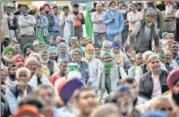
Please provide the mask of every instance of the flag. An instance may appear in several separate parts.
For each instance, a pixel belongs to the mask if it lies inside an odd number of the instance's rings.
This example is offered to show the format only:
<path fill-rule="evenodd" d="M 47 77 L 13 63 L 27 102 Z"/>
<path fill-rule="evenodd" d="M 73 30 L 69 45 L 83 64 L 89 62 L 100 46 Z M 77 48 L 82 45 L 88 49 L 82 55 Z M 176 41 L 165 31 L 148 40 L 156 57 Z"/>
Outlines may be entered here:
<path fill-rule="evenodd" d="M 40 28 L 37 28 L 37 36 L 39 44 L 46 44 L 46 42 L 43 36 Z"/>
<path fill-rule="evenodd" d="M 93 30 L 91 18 L 90 9 L 88 6 L 86 9 L 87 11 L 85 19 L 85 24 L 86 34 L 90 39 L 91 41 L 93 37 L 92 36 L 92 30 Z"/>

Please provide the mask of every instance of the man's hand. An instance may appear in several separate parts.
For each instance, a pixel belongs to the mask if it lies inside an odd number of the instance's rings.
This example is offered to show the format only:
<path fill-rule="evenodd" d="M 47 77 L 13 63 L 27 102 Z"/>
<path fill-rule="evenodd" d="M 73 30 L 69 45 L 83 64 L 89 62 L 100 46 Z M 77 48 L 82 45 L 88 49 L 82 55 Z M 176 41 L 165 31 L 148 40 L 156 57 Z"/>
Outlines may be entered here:
<path fill-rule="evenodd" d="M 37 77 L 41 77 L 42 75 L 41 71 L 41 67 L 40 66 L 36 69 L 35 73 Z"/>
<path fill-rule="evenodd" d="M 114 18 L 112 19 L 110 19 L 110 23 L 112 23 L 116 20 Z"/>

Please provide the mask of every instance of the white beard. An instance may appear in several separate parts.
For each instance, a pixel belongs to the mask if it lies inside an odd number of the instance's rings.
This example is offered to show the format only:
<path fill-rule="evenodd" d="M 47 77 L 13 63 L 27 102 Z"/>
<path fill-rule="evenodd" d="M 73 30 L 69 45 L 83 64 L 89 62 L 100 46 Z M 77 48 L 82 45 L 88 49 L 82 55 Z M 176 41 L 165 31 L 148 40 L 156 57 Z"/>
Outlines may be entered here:
<path fill-rule="evenodd" d="M 10 62 L 12 62 L 12 58 L 10 58 L 6 56 L 3 57 L 5 61 Z"/>
<path fill-rule="evenodd" d="M 45 61 L 42 59 L 40 59 L 41 63 L 43 64 L 47 64 L 49 61 L 49 59 Z"/>
<path fill-rule="evenodd" d="M 174 6 L 166 6 L 166 13 L 170 13 L 172 11 L 173 7 Z"/>

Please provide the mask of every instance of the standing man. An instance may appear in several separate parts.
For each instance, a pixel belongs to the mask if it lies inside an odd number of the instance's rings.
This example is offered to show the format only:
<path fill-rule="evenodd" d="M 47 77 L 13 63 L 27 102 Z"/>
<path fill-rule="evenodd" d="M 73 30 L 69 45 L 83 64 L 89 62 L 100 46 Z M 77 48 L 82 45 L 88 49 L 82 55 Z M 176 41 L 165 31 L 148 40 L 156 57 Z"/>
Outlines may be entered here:
<path fill-rule="evenodd" d="M 105 12 L 103 22 L 104 20 L 104 22 L 107 26 L 107 39 L 112 42 L 113 42 L 115 36 L 119 36 L 120 40 L 122 41 L 121 31 L 122 33 L 124 26 L 124 19 L 122 13 L 119 12 L 116 8 L 116 2 L 112 1 L 109 4 L 109 9 Z"/>
<path fill-rule="evenodd" d="M 55 37 L 60 36 L 61 31 L 60 28 L 61 30 L 60 24 L 61 20 L 60 22 L 60 17 L 59 10 L 57 6 L 55 6 L 53 7 L 54 15 L 54 20 L 53 33 L 54 38 L 57 38 Z"/>
<path fill-rule="evenodd" d="M 143 22 L 141 23 L 142 22 L 137 22 L 135 23 L 135 27 L 131 34 L 130 35 L 129 40 L 130 38 L 130 43 L 133 49 L 135 49 L 137 53 L 142 53 L 148 50 L 153 50 L 152 42 L 154 39 L 155 44 L 155 48 L 158 49 L 159 41 L 159 35 L 158 35 L 154 20 L 155 15 L 156 17 L 156 13 L 152 8 L 148 8 L 147 13 L 146 11 L 146 16 Z"/>
<path fill-rule="evenodd" d="M 66 43 L 69 45 L 69 39 L 73 36 L 74 30 L 74 17 L 70 12 L 69 6 L 65 6 L 63 7 L 64 15 L 62 17 L 61 24 L 63 33 L 62 33 Z"/>
<path fill-rule="evenodd" d="M 175 34 L 176 26 L 176 21 L 175 17 L 176 9 L 173 8 L 174 4 L 174 1 L 172 0 L 166 0 L 165 2 L 165 6 L 166 10 L 162 12 L 163 19 L 164 21 L 163 20 L 164 24 L 163 27 L 162 32 L 166 32 Z"/>
<path fill-rule="evenodd" d="M 54 17 L 51 11 L 51 6 L 47 3 L 48 4 L 44 4 L 43 8 L 44 8 L 47 19 L 48 17 L 49 27 L 48 25 L 49 38 L 52 37 L 53 37 L 53 28 L 55 21 L 54 22 Z"/>
<path fill-rule="evenodd" d="M 35 34 L 34 27 L 36 23 L 36 21 L 34 17 L 34 16 L 28 14 L 28 7 L 25 5 L 23 5 L 22 8 L 22 13 L 23 13 L 20 17 L 19 15 L 19 20 L 18 24 L 19 22 L 20 34 L 20 44 L 21 50 L 25 44 L 28 43 L 33 43 L 33 42 L 36 38 L 34 32 Z"/>
<path fill-rule="evenodd" d="M 82 12 L 81 14 L 79 11 L 79 5 L 78 4 L 74 4 L 73 7 L 74 22 L 74 26 L 75 36 L 79 38 L 77 39 L 82 39 L 83 35 L 83 27 L 82 27 L 85 22 L 84 16 Z"/>
<path fill-rule="evenodd" d="M 5 8 L 5 13 L 2 21 L 3 23 L 2 22 L 3 26 L 2 24 L 4 31 L 5 29 L 5 41 L 3 41 L 7 43 L 4 43 L 5 48 L 7 46 L 9 42 L 13 40 L 13 41 L 17 41 L 17 36 L 16 31 L 18 28 L 18 21 L 17 17 L 14 16 L 12 12 L 12 7 L 8 6 Z"/>
<path fill-rule="evenodd" d="M 41 7 L 40 10 L 41 15 L 37 17 L 37 21 L 36 26 L 37 37 L 38 39 L 43 38 L 47 44 L 48 40 L 49 39 L 47 39 L 49 35 L 48 28 L 49 24 L 48 19 L 45 14 L 44 8 Z"/>
<path fill-rule="evenodd" d="M 100 39 L 102 35 L 105 35 L 106 37 L 106 26 L 103 22 L 104 15 L 103 8 L 101 3 L 98 3 L 96 6 L 96 13 L 95 11 L 92 15 L 93 28 L 93 32 L 94 36 L 95 44 L 99 43 L 101 40 Z"/>

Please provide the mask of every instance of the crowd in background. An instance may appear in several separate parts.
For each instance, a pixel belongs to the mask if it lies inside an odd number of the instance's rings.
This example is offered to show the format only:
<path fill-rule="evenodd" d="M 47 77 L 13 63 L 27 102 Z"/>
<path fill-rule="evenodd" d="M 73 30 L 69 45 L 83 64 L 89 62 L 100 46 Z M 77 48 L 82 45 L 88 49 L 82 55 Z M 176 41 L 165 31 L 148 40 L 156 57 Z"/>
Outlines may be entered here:
<path fill-rule="evenodd" d="M 4 11 L 1 30 L 2 34 L 1 47 L 1 116 L 4 117 L 90 117 L 179 117 L 179 31 L 179 3 L 172 0 L 166 0 L 163 2 L 159 1 L 137 2 L 123 2 L 109 1 L 107 5 L 100 2 L 94 2 L 93 7 L 88 15 L 79 10 L 80 4 L 74 4 L 71 6 L 64 6 L 61 12 L 59 7 L 48 4 L 44 4 L 39 10 L 37 7 L 30 8 L 26 5 L 20 4 L 16 10 L 11 6 L 4 6 Z M 84 30 L 84 24 L 92 33 L 94 37 L 85 36 Z"/>

